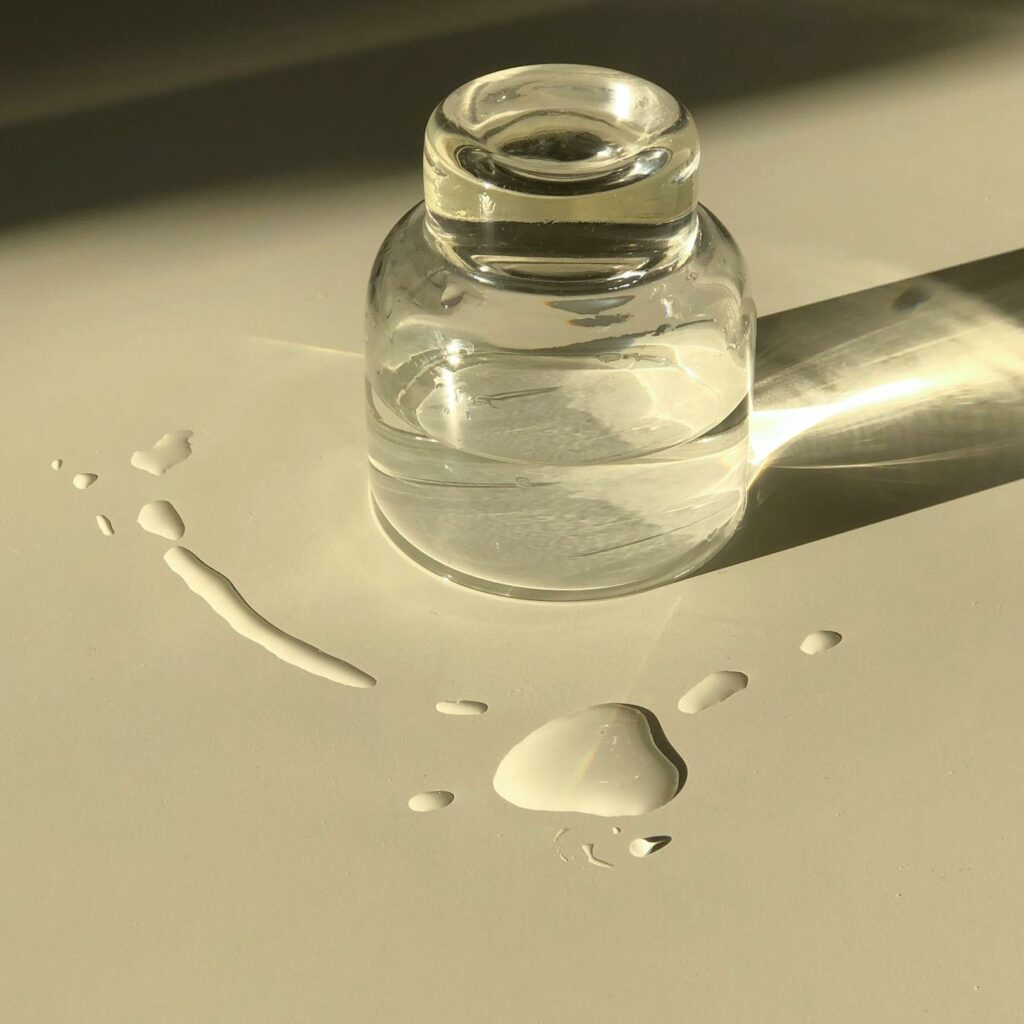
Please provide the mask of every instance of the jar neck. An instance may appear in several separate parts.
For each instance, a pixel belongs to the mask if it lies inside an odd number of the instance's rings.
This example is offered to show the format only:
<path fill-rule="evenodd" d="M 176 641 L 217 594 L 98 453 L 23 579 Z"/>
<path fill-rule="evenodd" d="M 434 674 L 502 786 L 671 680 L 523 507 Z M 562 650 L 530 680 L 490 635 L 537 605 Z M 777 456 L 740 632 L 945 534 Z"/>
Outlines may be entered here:
<path fill-rule="evenodd" d="M 626 287 L 674 268 L 689 258 L 699 234 L 696 210 L 669 224 L 656 226 L 600 223 L 578 223 L 569 228 L 563 225 L 483 221 L 474 223 L 439 217 L 427 209 L 423 227 L 444 258 L 471 276 L 497 283 L 504 281 L 554 290 L 575 286 L 584 291 L 597 287 Z"/>

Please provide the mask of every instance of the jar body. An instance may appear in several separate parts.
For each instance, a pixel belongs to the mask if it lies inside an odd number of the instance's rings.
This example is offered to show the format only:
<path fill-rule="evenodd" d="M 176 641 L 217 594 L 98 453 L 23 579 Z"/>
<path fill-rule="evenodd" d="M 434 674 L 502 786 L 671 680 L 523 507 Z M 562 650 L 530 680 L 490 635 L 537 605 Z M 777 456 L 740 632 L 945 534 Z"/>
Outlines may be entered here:
<path fill-rule="evenodd" d="M 692 246 L 683 260 L 655 272 L 560 290 L 548 277 L 540 288 L 523 279 L 473 274 L 438 245 L 422 203 L 396 225 L 379 252 L 370 280 L 366 330 L 370 482 L 374 504 L 385 530 L 406 553 L 432 570 L 477 589 L 512 596 L 565 600 L 624 594 L 683 576 L 709 559 L 729 539 L 745 509 L 755 316 L 740 252 L 724 227 L 705 208 L 697 206 Z"/>

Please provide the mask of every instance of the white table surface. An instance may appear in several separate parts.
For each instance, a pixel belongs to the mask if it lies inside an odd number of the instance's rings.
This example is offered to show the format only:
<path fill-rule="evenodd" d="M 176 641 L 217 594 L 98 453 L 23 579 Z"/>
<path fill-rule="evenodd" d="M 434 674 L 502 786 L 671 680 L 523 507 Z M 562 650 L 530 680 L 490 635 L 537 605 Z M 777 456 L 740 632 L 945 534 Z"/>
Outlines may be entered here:
<path fill-rule="evenodd" d="M 362 294 L 372 253 L 389 224 L 417 198 L 417 152 L 405 168 L 367 180 L 311 176 L 254 181 L 21 225 L 0 236 L 0 370 L 2 374 L 0 666 L 0 1018 L 21 1022 L 522 1021 L 664 1019 L 716 1022 L 1010 1021 L 1019 1013 L 1024 906 L 1020 629 L 1024 483 L 998 488 L 626 599 L 557 607 L 485 597 L 433 578 L 395 553 L 370 519 L 365 490 L 360 348 Z M 1019 180 L 1024 60 L 1006 34 L 889 69 L 697 110 L 704 141 L 703 195 L 745 246 L 765 313 L 1017 248 L 1024 236 Z M 508 746 L 549 718 L 606 700 L 650 707 L 689 766 L 688 784 L 673 802 L 642 819 L 616 821 L 518 810 L 492 792 L 490 777 Z M 186 520 L 185 544 L 227 576 L 268 620 L 376 675 L 375 690 L 346 689 L 285 665 L 231 631 L 164 566 L 165 542 L 134 525 L 141 503 L 171 499 Z M 717 668 L 748 672 L 748 690 L 692 718 L 674 709 L 686 687 Z M 158 479 L 130 467 L 131 452 L 178 428 L 194 431 L 194 455 Z M 411 814 L 408 796 L 435 787 L 454 791 L 455 804 L 436 814 Z M 445 718 L 433 704 L 449 697 L 488 701 L 482 718 Z M 798 651 L 806 632 L 836 628 L 844 642 L 815 658 Z M 668 833 L 674 842 L 645 861 L 628 856 L 629 839 Z M 87 491 L 70 484 L 78 471 L 100 476 Z M 586 864 L 585 841 L 615 869 Z M 109 515 L 116 535 L 102 536 L 95 515 Z"/>

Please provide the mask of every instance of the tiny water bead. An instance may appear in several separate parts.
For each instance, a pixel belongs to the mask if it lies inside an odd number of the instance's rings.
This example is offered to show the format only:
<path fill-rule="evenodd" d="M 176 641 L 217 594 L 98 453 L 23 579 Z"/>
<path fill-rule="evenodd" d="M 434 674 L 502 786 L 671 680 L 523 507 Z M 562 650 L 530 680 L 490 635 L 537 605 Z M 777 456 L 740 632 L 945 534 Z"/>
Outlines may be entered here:
<path fill-rule="evenodd" d="M 710 674 L 690 689 L 678 702 L 679 711 L 689 714 L 696 714 L 723 701 L 746 688 L 748 681 L 747 675 L 737 671 L 719 671 Z"/>
<path fill-rule="evenodd" d="M 408 806 L 411 810 L 422 813 L 439 810 L 448 806 L 455 800 L 454 795 L 451 791 L 438 790 L 419 793 L 408 799 Z"/>
<path fill-rule="evenodd" d="M 671 837 L 666 835 L 637 838 L 632 840 L 629 845 L 629 851 L 635 857 L 641 858 L 646 857 L 662 849 L 671 842 Z"/>
<path fill-rule="evenodd" d="M 59 458 L 52 460 L 50 464 L 52 469 L 56 471 L 61 469 L 63 464 L 63 460 Z"/>
<path fill-rule="evenodd" d="M 437 711 L 443 714 L 453 716 L 475 716 L 484 714 L 488 709 L 488 704 L 479 701 L 459 699 L 452 701 L 441 701 L 436 703 L 435 707 Z"/>
<path fill-rule="evenodd" d="M 801 643 L 800 650 L 804 653 L 810 655 L 819 654 L 836 646 L 842 641 L 842 634 L 832 630 L 820 630 L 808 634 Z"/>
<path fill-rule="evenodd" d="M 72 482 L 73 486 L 77 489 L 82 490 L 86 489 L 97 481 L 99 475 L 92 473 L 78 473 L 73 477 Z"/>
<path fill-rule="evenodd" d="M 103 535 L 108 537 L 113 536 L 115 532 L 111 520 L 105 515 L 99 514 L 95 517 L 98 528 Z"/>
<path fill-rule="evenodd" d="M 189 429 L 166 433 L 151 448 L 134 451 L 130 461 L 132 466 L 154 475 L 161 475 L 174 466 L 188 458 L 192 453 L 191 441 L 192 433 Z"/>
<path fill-rule="evenodd" d="M 181 539 L 185 532 L 185 527 L 183 521 L 175 508 L 169 501 L 159 500 L 148 503 L 141 508 L 137 518 L 138 525 L 150 533 L 174 541 Z"/>
<path fill-rule="evenodd" d="M 512 804 L 530 810 L 585 813 L 606 817 L 632 816 L 645 813 L 672 801 L 685 779 L 685 765 L 663 735 L 654 714 L 632 705 L 606 702 L 547 722 L 511 748 L 499 764 L 492 783 L 497 793 Z"/>

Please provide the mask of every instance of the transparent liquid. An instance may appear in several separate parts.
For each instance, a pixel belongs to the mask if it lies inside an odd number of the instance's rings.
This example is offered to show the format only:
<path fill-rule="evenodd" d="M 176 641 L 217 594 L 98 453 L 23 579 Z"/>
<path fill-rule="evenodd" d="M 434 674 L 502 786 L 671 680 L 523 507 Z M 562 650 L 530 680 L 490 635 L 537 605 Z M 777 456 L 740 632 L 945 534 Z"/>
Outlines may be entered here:
<path fill-rule="evenodd" d="M 436 571 L 491 592 L 569 598 L 622 592 L 682 575 L 707 559 L 727 540 L 744 509 L 747 456 L 749 374 L 739 350 L 713 320 L 703 320 L 652 334 L 545 352 L 477 350 L 468 342 L 452 341 L 411 358 L 396 369 L 378 369 L 368 384 L 372 489 L 378 509 L 395 542 Z"/>

